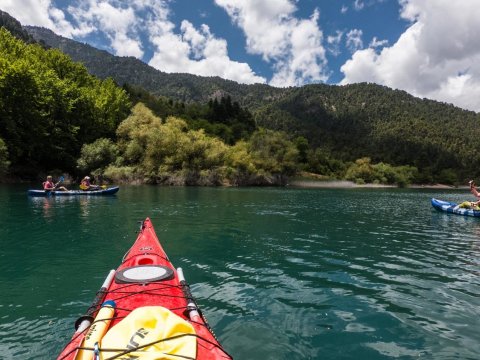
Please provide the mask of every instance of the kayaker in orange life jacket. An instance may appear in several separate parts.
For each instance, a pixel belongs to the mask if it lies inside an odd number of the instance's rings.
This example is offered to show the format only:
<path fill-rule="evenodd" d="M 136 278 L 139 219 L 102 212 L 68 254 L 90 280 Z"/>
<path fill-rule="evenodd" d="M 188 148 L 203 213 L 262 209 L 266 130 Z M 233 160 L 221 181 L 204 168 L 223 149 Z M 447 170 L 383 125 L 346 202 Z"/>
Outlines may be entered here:
<path fill-rule="evenodd" d="M 87 191 L 90 190 L 97 190 L 101 188 L 100 186 L 91 184 L 89 176 L 85 176 L 82 180 L 80 184 L 80 189 Z"/>
<path fill-rule="evenodd" d="M 59 190 L 62 191 L 68 191 L 68 189 L 63 186 L 58 186 L 60 182 L 56 183 L 58 184 L 53 183 L 53 179 L 52 176 L 48 175 L 47 178 L 48 179 L 44 182 L 43 183 L 43 189 L 47 191 Z"/>
<path fill-rule="evenodd" d="M 470 180 L 469 183 L 470 188 L 470 192 L 479 200 L 473 202 L 467 201 L 464 202 L 460 204 L 459 205 L 460 208 L 464 208 L 476 210 L 480 210 L 480 193 L 476 188 L 475 182 L 472 180 Z"/>
<path fill-rule="evenodd" d="M 478 199 L 476 202 L 472 202 L 472 207 L 476 207 L 478 208 L 480 204 L 480 194 L 477 190 L 476 187 L 475 183 L 472 179 L 471 181 L 469 181 L 470 190 L 473 195 Z"/>

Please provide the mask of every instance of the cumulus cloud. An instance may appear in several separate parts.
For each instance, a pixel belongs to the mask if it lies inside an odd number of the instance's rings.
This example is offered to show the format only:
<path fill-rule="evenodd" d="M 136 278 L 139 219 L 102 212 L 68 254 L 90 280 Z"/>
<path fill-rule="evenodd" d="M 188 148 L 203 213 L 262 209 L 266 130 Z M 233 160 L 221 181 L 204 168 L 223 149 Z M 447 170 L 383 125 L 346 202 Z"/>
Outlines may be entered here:
<path fill-rule="evenodd" d="M 79 33 L 86 28 L 76 29 L 65 19 L 65 14 L 60 10 L 54 7 L 51 0 L 0 0 L 0 6 L 2 10 L 13 16 L 24 25 L 36 25 L 51 29 L 57 33 L 66 36 L 70 36 L 75 32 Z"/>
<path fill-rule="evenodd" d="M 203 24 L 198 31 L 190 22 L 184 20 L 181 25 L 181 34 L 174 34 L 170 32 L 159 31 L 150 39 L 157 49 L 149 64 L 154 67 L 159 68 L 167 72 L 187 72 L 205 76 L 219 76 L 223 78 L 233 80 L 242 83 L 264 83 L 266 80 L 262 77 L 255 75 L 248 64 L 233 61 L 228 57 L 227 44 L 225 40 L 217 38 L 212 35 L 208 26 Z"/>
<path fill-rule="evenodd" d="M 378 83 L 394 88 L 402 89 L 420 97 L 425 97 L 456 104 L 464 108 L 480 112 L 480 39 L 478 35 L 480 31 L 480 7 L 477 0 L 464 0 L 457 2 L 446 0 L 427 1 L 421 0 L 400 0 L 402 17 L 412 23 L 392 46 L 383 48 L 377 52 L 373 46 L 355 52 L 350 59 L 341 67 L 344 77 L 341 84 L 365 81 Z"/>
<path fill-rule="evenodd" d="M 248 64 L 234 61 L 229 58 L 226 41 L 213 35 L 208 26 L 204 25 L 197 29 L 188 21 L 181 22 L 180 33 L 175 32 L 175 25 L 169 20 L 170 14 L 169 4 L 172 0 L 132 0 L 128 2 L 120 0 L 93 0 L 71 1 L 67 8 L 63 10 L 55 7 L 52 0 L 0 0 L 0 8 L 15 17 L 24 25 L 34 25 L 46 27 L 61 35 L 79 40 L 89 35 L 98 35 L 106 38 L 110 49 L 115 55 L 141 58 L 145 55 L 144 47 L 153 47 L 153 55 L 149 62 L 151 66 L 166 72 L 176 72 L 191 73 L 206 76 L 217 76 L 243 83 L 265 83 L 266 79 L 255 74 Z M 142 39 L 141 34 L 147 34 Z M 66 19 L 66 12 L 70 20 Z"/>
<path fill-rule="evenodd" d="M 81 1 L 78 7 L 69 6 L 68 10 L 78 24 L 87 24 L 92 33 L 97 32 L 101 32 L 106 35 L 115 54 L 121 56 L 133 56 L 139 58 L 143 57 L 143 52 L 141 42 L 138 35 L 136 27 L 137 20 L 135 11 L 133 7 L 123 7 L 115 1 L 108 2 L 108 1 L 99 2 L 95 0 Z"/>
<path fill-rule="evenodd" d="M 54 0 L 0 0 L 0 7 L 27 25 L 36 25 L 46 27 L 61 35 L 79 40 L 94 39 L 103 39 L 98 45 L 120 56 L 132 56 L 143 59 L 161 71 L 192 73 L 205 76 L 217 76 L 243 83 L 266 83 L 267 79 L 256 74 L 248 64 L 232 60 L 229 56 L 227 41 L 215 35 L 207 25 L 194 26 L 190 21 L 183 21 L 179 27 L 171 21 L 170 7 L 173 0 L 131 0 L 127 2 L 120 0 L 72 0 L 60 7 L 56 7 Z M 275 71 L 269 83 L 275 86 L 290 86 L 327 80 L 325 49 L 322 45 L 323 35 L 318 25 L 320 13 L 315 9 L 309 18 L 302 19 L 295 17 L 296 8 L 294 0 L 215 0 L 216 4 L 225 10 L 232 20 L 245 33 L 247 53 L 260 56 Z M 144 59 L 147 49 L 152 58 Z"/>
<path fill-rule="evenodd" d="M 327 76 L 325 72 L 326 64 L 325 50 L 322 45 L 323 34 L 318 25 L 319 11 L 315 10 L 309 19 L 297 19 L 294 15 L 296 8 L 292 0 L 265 0 L 260 2 L 255 0 L 215 0 L 215 3 L 226 11 L 236 25 L 240 27 L 246 36 L 246 48 L 249 53 L 262 56 L 264 60 L 271 63 L 275 72 L 270 82 L 272 86 L 289 86 L 302 85 L 308 82 L 327 81 Z"/>

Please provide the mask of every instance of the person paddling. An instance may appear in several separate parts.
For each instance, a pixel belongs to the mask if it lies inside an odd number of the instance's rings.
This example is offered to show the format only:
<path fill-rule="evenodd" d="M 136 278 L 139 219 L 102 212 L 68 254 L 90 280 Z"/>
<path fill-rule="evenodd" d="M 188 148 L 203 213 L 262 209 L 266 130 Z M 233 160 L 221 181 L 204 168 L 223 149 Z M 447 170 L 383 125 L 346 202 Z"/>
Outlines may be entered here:
<path fill-rule="evenodd" d="M 476 210 L 480 210 L 480 193 L 476 188 L 475 182 L 472 180 L 469 181 L 470 191 L 478 200 L 473 202 L 467 201 L 464 202 L 459 205 L 459 207 L 464 208 L 466 208 Z"/>
<path fill-rule="evenodd" d="M 80 189 L 87 191 L 90 190 L 97 190 L 101 188 L 100 186 L 91 184 L 89 176 L 85 176 L 81 181 L 80 185 Z"/>
<path fill-rule="evenodd" d="M 470 189 L 471 193 L 476 197 L 479 199 L 480 199 L 480 192 L 477 191 L 475 183 L 473 180 L 471 180 L 469 181 Z"/>
<path fill-rule="evenodd" d="M 57 190 L 64 191 L 68 191 L 68 189 L 63 186 L 57 186 L 59 185 L 61 181 L 60 181 L 56 183 L 57 184 L 53 183 L 53 179 L 52 176 L 48 175 L 47 178 L 48 179 L 44 182 L 43 183 L 43 189 L 47 191 L 53 191 Z"/>

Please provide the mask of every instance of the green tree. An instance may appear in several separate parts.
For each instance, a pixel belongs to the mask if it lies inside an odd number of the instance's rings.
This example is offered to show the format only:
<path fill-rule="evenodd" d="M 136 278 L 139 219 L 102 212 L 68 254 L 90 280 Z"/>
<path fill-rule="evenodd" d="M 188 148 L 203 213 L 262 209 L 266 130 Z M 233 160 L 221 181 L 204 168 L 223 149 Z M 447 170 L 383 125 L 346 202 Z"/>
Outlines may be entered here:
<path fill-rule="evenodd" d="M 203 130 L 190 130 L 186 121 L 179 118 L 170 116 L 164 122 L 153 114 L 145 105 L 138 103 L 132 110 L 131 115 L 120 124 L 117 131 L 118 145 L 120 152 L 120 161 L 117 166 L 132 166 L 136 168 L 135 173 L 140 174 L 149 182 L 161 182 L 168 183 L 175 177 L 175 183 L 191 184 L 206 183 L 216 184 L 221 180 L 227 146 L 219 139 L 206 135 Z M 113 168 L 108 170 L 113 173 Z M 209 179 L 204 181 L 205 177 Z"/>
<path fill-rule="evenodd" d="M 334 158 L 330 155 L 328 151 L 318 148 L 314 150 L 310 149 L 307 153 L 307 170 L 311 172 L 335 178 L 342 178 L 345 176 L 346 166 L 342 161 Z"/>
<path fill-rule="evenodd" d="M 130 106 L 129 100 L 124 90 L 116 86 L 111 79 L 99 80 L 89 74 L 83 65 L 73 62 L 69 57 L 54 49 L 46 50 L 35 44 L 27 45 L 16 39 L 2 27 L 0 31 L 0 136 L 8 146 L 12 173 L 21 176 L 35 177 L 37 173 L 56 168 L 74 172 L 76 160 L 79 156 L 83 144 L 92 142 L 101 137 L 114 138 L 117 125 L 127 116 Z"/>
<path fill-rule="evenodd" d="M 396 184 L 402 187 L 408 185 L 417 175 L 417 168 L 410 166 L 405 166 L 395 167 L 391 165 L 383 163 L 372 164 L 370 158 L 366 157 L 365 158 L 357 159 L 346 171 L 345 179 L 354 181 L 361 184 L 365 183 L 390 184 Z"/>
<path fill-rule="evenodd" d="M 287 175 L 294 174 L 297 168 L 298 156 L 298 151 L 294 144 L 289 140 L 286 134 L 282 132 L 278 132 L 266 129 L 260 129 L 253 134 L 248 142 L 249 146 L 249 152 L 251 153 L 257 168 L 263 169 L 271 173 L 279 173 Z"/>
<path fill-rule="evenodd" d="M 230 182 L 234 185 L 240 186 L 243 185 L 249 185 L 255 182 L 255 179 L 258 171 L 255 165 L 253 157 L 249 150 L 249 144 L 241 139 L 233 146 L 228 149 L 226 156 L 226 164 L 227 168 L 226 175 Z"/>
<path fill-rule="evenodd" d="M 301 163 L 305 163 L 307 162 L 309 146 L 308 140 L 304 137 L 303 136 L 299 136 L 294 139 L 294 143 L 298 151 L 299 161 Z"/>
<path fill-rule="evenodd" d="M 117 136 L 117 143 L 124 165 L 142 164 L 146 155 L 146 150 L 152 136 L 154 136 L 162 128 L 162 120 L 154 115 L 153 112 L 141 103 L 139 103 L 132 108 L 131 113 L 118 127 L 116 132 Z"/>
<path fill-rule="evenodd" d="M 0 177 L 4 176 L 7 172 L 10 164 L 7 147 L 4 141 L 0 137 Z"/>
<path fill-rule="evenodd" d="M 102 175 L 107 167 L 108 166 L 116 161 L 118 150 L 116 145 L 109 139 L 101 138 L 90 144 L 86 144 L 82 146 L 81 155 L 77 162 L 77 166 L 80 171 L 87 174 L 90 173 L 94 175 Z"/>
<path fill-rule="evenodd" d="M 373 165 L 371 163 L 371 159 L 367 157 L 363 157 L 365 158 L 358 159 L 348 168 L 346 172 L 345 179 L 354 181 L 357 183 L 373 183 L 375 178 Z"/>

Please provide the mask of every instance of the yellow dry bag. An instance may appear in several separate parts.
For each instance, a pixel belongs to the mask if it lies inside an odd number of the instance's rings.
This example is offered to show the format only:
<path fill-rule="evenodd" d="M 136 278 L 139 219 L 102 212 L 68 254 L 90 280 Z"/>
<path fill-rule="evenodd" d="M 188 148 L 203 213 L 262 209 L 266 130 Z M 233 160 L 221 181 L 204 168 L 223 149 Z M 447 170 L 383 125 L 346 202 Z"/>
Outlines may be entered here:
<path fill-rule="evenodd" d="M 110 349 L 125 349 L 126 355 L 118 358 L 123 359 L 131 358 L 146 360 L 178 360 L 179 358 L 196 359 L 196 340 L 195 331 L 192 325 L 166 308 L 159 306 L 148 306 L 135 309 L 119 323 L 110 329 L 101 341 L 101 349 L 105 349 L 106 351 L 101 351 L 101 359 L 106 359 L 122 353 L 123 352 L 108 351 Z"/>

